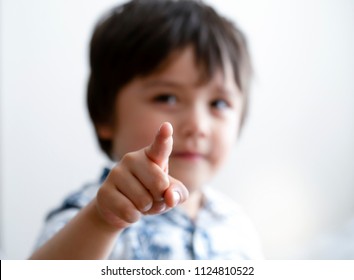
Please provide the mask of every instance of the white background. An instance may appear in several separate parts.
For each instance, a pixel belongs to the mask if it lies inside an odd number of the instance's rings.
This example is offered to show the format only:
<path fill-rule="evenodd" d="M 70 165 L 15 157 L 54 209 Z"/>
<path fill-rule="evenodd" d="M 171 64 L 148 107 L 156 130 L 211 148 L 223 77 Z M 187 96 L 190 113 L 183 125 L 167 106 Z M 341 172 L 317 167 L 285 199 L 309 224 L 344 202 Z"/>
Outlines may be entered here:
<path fill-rule="evenodd" d="M 213 183 L 242 204 L 255 223 L 261 235 L 266 259 L 310 258 L 344 258 L 349 256 L 340 251 L 342 239 L 327 236 L 343 236 L 341 229 L 354 215 L 354 0 L 268 0 L 210 1 L 217 10 L 236 21 L 247 34 L 256 72 L 248 121 L 228 165 Z M 65 195 L 81 187 L 83 183 L 96 179 L 107 160 L 99 150 L 88 117 L 85 105 L 85 94 L 88 69 L 88 42 L 94 25 L 101 14 L 118 1 L 108 0 L 31 0 L 0 0 L 0 36 L 0 114 L 0 177 L 0 250 L 7 258 L 20 259 L 28 257 L 34 245 L 47 212 L 61 202 Z M 336 250 L 322 251 L 317 249 L 334 241 Z"/>

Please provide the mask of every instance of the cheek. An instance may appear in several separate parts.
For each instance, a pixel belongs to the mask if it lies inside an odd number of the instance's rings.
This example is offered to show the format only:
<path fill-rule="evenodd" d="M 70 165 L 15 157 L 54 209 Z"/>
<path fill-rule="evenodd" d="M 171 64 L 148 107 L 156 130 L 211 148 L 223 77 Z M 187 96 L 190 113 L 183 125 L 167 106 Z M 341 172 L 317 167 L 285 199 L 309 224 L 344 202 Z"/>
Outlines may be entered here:
<path fill-rule="evenodd" d="M 215 134 L 214 135 L 214 153 L 215 163 L 216 165 L 220 165 L 224 163 L 227 158 L 230 154 L 232 149 L 235 147 L 237 139 L 239 127 L 238 128 L 237 122 L 231 122 L 231 125 L 219 126 Z"/>
<path fill-rule="evenodd" d="M 119 159 L 127 153 L 139 150 L 151 144 L 152 143 L 159 128 L 161 122 L 155 122 L 152 120 L 143 121 L 139 120 L 134 121 L 130 120 L 123 124 L 120 124 L 119 128 L 116 133 L 114 139 L 114 153 L 117 159 Z"/>

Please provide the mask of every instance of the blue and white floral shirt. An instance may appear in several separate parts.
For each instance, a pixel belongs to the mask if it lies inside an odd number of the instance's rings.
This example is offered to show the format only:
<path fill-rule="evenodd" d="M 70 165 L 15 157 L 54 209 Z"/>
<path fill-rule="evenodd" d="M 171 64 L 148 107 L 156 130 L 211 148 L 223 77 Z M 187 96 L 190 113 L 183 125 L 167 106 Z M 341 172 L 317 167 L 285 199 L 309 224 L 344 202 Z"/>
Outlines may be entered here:
<path fill-rule="evenodd" d="M 257 234 L 252 224 L 243 211 L 225 196 L 209 187 L 204 189 L 204 204 L 195 220 L 191 220 L 179 206 L 161 215 L 145 215 L 139 221 L 127 228 L 117 237 L 117 241 L 110 255 L 109 259 L 149 260 L 185 259 L 258 259 L 262 258 L 261 247 Z M 62 206 L 49 214 L 37 245 L 40 246 L 53 236 L 57 232 L 85 206 L 94 198 L 104 178 L 108 175 L 109 169 L 106 169 L 98 183 L 86 185 L 83 189 L 69 196 L 64 202 Z"/>

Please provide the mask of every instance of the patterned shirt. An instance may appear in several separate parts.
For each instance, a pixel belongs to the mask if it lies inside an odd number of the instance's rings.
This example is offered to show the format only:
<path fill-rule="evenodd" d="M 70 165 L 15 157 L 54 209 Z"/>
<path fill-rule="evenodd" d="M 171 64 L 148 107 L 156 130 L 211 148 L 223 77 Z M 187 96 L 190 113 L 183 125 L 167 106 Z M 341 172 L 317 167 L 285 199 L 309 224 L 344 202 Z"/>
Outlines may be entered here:
<path fill-rule="evenodd" d="M 191 220 L 180 206 L 178 206 L 163 214 L 142 216 L 140 220 L 124 230 L 118 237 L 109 259 L 143 260 L 192 259 L 204 260 L 211 259 L 258 259 L 263 258 L 260 243 L 256 232 L 252 224 L 242 210 L 225 196 L 207 186 L 204 190 L 204 203 L 195 220 Z M 61 207 L 51 212 L 48 216 L 43 230 L 38 241 L 38 248 L 56 233 L 85 206 L 94 198 L 102 182 L 109 173 L 109 169 L 105 169 L 104 173 L 98 183 L 86 185 L 83 189 L 67 197 Z"/>

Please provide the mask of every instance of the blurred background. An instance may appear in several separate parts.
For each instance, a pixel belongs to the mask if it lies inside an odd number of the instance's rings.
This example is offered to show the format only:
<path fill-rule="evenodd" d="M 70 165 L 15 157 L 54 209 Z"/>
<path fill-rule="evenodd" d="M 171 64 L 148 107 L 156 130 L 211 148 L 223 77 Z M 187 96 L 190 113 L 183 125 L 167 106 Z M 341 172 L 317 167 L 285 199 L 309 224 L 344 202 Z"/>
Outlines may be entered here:
<path fill-rule="evenodd" d="M 244 207 L 253 220 L 260 234 L 266 259 L 354 259 L 354 0 L 267 0 L 238 0 L 232 1 L 208 0 L 219 12 L 235 21 L 247 35 L 255 69 L 255 76 L 249 116 L 246 125 L 226 167 L 213 182 L 216 188 L 221 189 Z M 23 259 L 29 256 L 49 210 L 58 205 L 66 195 L 98 177 L 107 160 L 98 148 L 85 106 L 85 94 L 88 71 L 88 43 L 93 28 L 99 16 L 110 7 L 124 1 L 102 0 L 31 0 L 0 0 L 0 219 L 0 257 L 12 259 Z"/>

